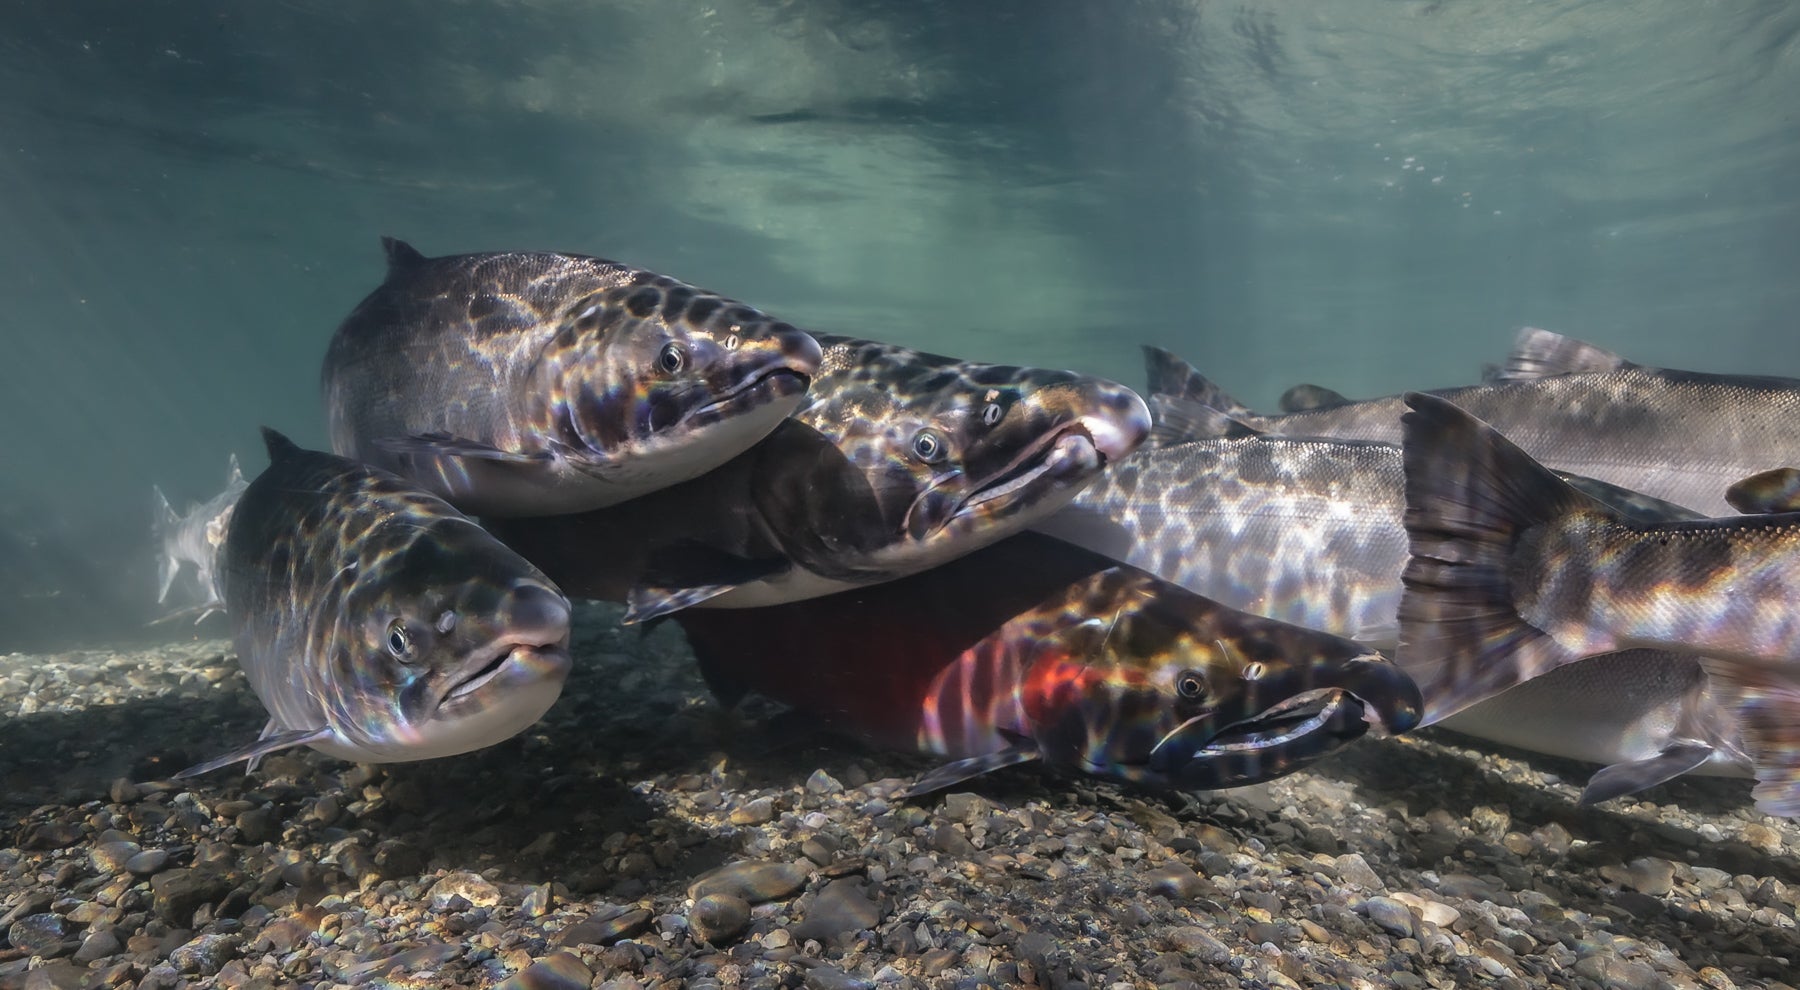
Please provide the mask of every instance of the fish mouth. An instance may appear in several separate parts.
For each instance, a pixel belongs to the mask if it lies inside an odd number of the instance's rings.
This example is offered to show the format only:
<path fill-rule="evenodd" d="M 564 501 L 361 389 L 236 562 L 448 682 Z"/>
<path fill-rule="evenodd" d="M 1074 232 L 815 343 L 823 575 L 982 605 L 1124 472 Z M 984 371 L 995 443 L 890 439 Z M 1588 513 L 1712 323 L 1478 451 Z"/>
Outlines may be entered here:
<path fill-rule="evenodd" d="M 1329 687 L 1297 695 L 1249 718 L 1214 730 L 1205 718 L 1193 719 L 1170 732 L 1152 749 L 1145 779 L 1186 790 L 1210 790 L 1263 782 L 1302 769 L 1366 734 L 1370 726 L 1362 700 L 1346 691 Z"/>
<path fill-rule="evenodd" d="M 979 483 L 950 515 L 956 517 L 998 503 L 1016 501 L 1040 481 L 1057 482 L 1097 471 L 1105 465 L 1108 459 L 1084 423 L 1076 422 L 1051 432 L 1024 448 L 1005 466 Z"/>
<path fill-rule="evenodd" d="M 471 667 L 466 675 L 447 690 L 440 708 L 472 702 L 475 696 L 501 679 L 514 683 L 525 680 L 534 681 L 565 677 L 572 664 L 567 649 L 560 643 L 509 644 L 493 651 L 484 660 Z"/>
<path fill-rule="evenodd" d="M 803 396 L 812 383 L 812 375 L 788 365 L 777 365 L 752 374 L 729 391 L 723 392 L 689 410 L 682 418 L 682 426 L 699 419 L 723 419 L 731 414 L 795 396 Z"/>

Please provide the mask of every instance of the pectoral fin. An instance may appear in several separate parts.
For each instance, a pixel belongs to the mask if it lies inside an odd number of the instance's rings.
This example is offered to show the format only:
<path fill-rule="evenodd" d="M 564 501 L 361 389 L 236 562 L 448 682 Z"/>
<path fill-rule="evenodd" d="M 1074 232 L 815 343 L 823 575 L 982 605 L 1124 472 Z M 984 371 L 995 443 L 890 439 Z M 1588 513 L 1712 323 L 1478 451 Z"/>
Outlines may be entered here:
<path fill-rule="evenodd" d="M 746 584 L 770 578 L 791 569 L 792 563 L 785 557 L 751 558 L 697 542 L 686 541 L 661 548 L 651 554 L 641 580 L 627 595 L 624 624 L 644 622 L 700 603 Z"/>
<path fill-rule="evenodd" d="M 249 761 L 246 772 L 251 772 L 261 758 L 272 753 L 291 748 L 326 741 L 334 736 L 330 728 L 288 730 L 279 732 L 272 731 L 275 725 L 272 721 L 257 740 L 229 751 L 215 758 L 184 769 L 173 776 L 174 780 L 188 779 L 238 762 Z"/>
<path fill-rule="evenodd" d="M 402 436 L 378 438 L 372 441 L 375 446 L 387 452 L 445 458 L 455 458 L 519 464 L 537 464 L 550 459 L 551 455 L 545 452 L 518 452 L 506 451 L 484 442 L 455 436 L 445 433 L 432 432 Z"/>
<path fill-rule="evenodd" d="M 904 797 L 916 797 L 949 787 L 1002 768 L 1036 760 L 1041 755 L 1035 744 L 1021 740 L 999 751 L 958 760 L 936 768 L 923 775 L 905 792 Z"/>
<path fill-rule="evenodd" d="M 1604 768 L 1593 775 L 1581 794 L 1579 804 L 1592 805 L 1649 788 L 1691 771 L 1705 763 L 1715 752 L 1714 746 L 1694 741 L 1677 741 L 1669 744 L 1656 756 L 1633 762 L 1615 764 Z"/>

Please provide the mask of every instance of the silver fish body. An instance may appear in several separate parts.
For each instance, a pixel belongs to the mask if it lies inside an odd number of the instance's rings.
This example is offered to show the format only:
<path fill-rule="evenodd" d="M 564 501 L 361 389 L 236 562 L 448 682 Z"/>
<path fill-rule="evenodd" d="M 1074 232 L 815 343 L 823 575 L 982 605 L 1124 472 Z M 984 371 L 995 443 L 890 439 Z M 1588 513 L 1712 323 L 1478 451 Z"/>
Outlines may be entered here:
<path fill-rule="evenodd" d="M 466 752 L 507 739 L 536 721 L 558 696 L 568 671 L 569 605 L 558 589 L 538 571 L 446 503 L 387 472 L 329 454 L 302 450 L 272 431 L 265 431 L 272 462 L 240 498 L 221 559 L 223 592 L 242 669 L 271 719 L 260 740 L 183 772 L 184 777 L 300 744 L 346 760 L 377 762 L 417 760 Z"/>
<path fill-rule="evenodd" d="M 227 482 L 223 491 L 206 501 L 192 505 L 185 514 L 177 514 L 159 489 L 153 488 L 157 516 L 153 534 L 159 548 L 159 604 L 165 603 L 178 575 L 187 567 L 191 568 L 196 603 L 190 608 L 180 610 L 179 615 L 195 612 L 201 617 L 223 608 L 223 597 L 217 579 L 215 561 L 224 543 L 235 504 L 248 484 L 234 454 L 230 459 Z"/>
<path fill-rule="evenodd" d="M 1274 436 L 1247 436 L 1142 449 L 1083 490 L 1069 506 L 1032 528 L 1145 570 L 1228 606 L 1361 640 L 1391 651 L 1398 645 L 1401 578 L 1408 555 L 1401 448 L 1383 443 Z M 1684 771 L 1742 776 L 1748 769 L 1736 719 L 1719 705 L 1695 656 L 1642 650 L 1622 659 L 1606 657 L 1546 674 L 1446 720 L 1426 689 L 1427 720 L 1470 735 L 1558 756 L 1610 765 L 1596 780 L 1637 790 Z M 1647 520 L 1686 517 L 1680 508 L 1583 482 Z M 1600 785 L 1588 794 L 1591 801 L 1625 792 Z M 1400 650 L 1397 660 L 1405 670 L 1409 654 Z"/>
<path fill-rule="evenodd" d="M 548 253 L 496 253 L 427 258 L 403 243 L 387 238 L 388 278 L 345 319 L 332 340 L 323 366 L 323 389 L 334 451 L 396 472 L 467 511 L 505 515 L 542 515 L 582 511 L 616 503 L 698 476 L 750 447 L 797 406 L 820 360 L 818 345 L 806 333 L 746 306 L 653 273 L 586 256 Z"/>
<path fill-rule="evenodd" d="M 1430 391 L 1482 419 L 1548 466 L 1648 494 L 1712 516 L 1732 512 L 1724 494 L 1734 482 L 1766 469 L 1800 464 L 1800 433 L 1791 428 L 1800 413 L 1800 380 L 1646 368 L 1621 361 L 1611 370 L 1565 372 L 1560 364 L 1536 365 L 1517 354 L 1499 381 Z M 1205 417 L 1208 409 L 1221 425 L 1233 423 L 1264 433 L 1401 442 L 1402 396 L 1327 404 L 1284 415 L 1262 415 L 1243 406 L 1170 354 L 1152 351 L 1152 361 L 1165 365 L 1152 390 L 1171 396 L 1178 412 Z M 1589 369 L 1599 366 L 1587 358 L 1573 367 Z"/>
<path fill-rule="evenodd" d="M 755 448 L 713 473 L 645 499 L 576 516 L 489 521 L 494 531 L 576 596 L 626 601 L 628 621 L 640 621 L 694 605 L 751 607 L 801 600 L 924 571 L 1015 533 L 1067 503 L 1080 488 L 1135 449 L 1149 431 L 1144 401 L 1123 385 L 1071 372 L 960 361 L 890 344 L 819 334 L 825 358 L 802 407 Z"/>
<path fill-rule="evenodd" d="M 1400 614 L 1404 664 L 1420 680 L 1432 711 L 1441 717 L 1512 686 L 1596 655 L 1625 650 L 1668 650 L 1698 653 L 1724 704 L 1733 706 L 1744 731 L 1744 749 L 1755 760 L 1759 806 L 1776 814 L 1800 814 L 1800 583 L 1800 514 L 1787 513 L 1660 523 L 1635 522 L 1571 487 L 1482 421 L 1438 396 L 1409 394 L 1406 420 L 1407 525 L 1411 545 Z"/>

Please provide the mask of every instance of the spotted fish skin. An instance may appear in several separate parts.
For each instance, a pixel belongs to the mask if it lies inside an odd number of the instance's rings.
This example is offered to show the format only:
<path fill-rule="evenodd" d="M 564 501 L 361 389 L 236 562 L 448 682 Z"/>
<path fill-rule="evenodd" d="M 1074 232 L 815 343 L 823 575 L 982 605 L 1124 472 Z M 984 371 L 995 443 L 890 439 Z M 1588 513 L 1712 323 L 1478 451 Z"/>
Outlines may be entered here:
<path fill-rule="evenodd" d="M 1564 365 L 1544 362 L 1542 352 L 1517 353 L 1499 382 L 1430 391 L 1485 421 L 1548 466 L 1645 493 L 1711 516 L 1733 512 L 1724 495 L 1734 482 L 1766 469 L 1800 464 L 1800 432 L 1791 428 L 1800 416 L 1800 379 L 1713 374 L 1642 367 L 1620 360 L 1612 370 L 1597 371 L 1589 349 L 1565 374 Z M 1202 419 L 1208 410 L 1220 431 L 1234 424 L 1261 433 L 1401 442 L 1402 396 L 1345 402 L 1283 415 L 1263 415 L 1247 408 L 1168 352 L 1147 348 L 1159 391 Z"/>
<path fill-rule="evenodd" d="M 200 618 L 223 608 L 223 600 L 216 573 L 215 561 L 228 533 L 232 511 L 248 484 L 234 454 L 230 459 L 227 482 L 223 491 L 208 500 L 193 505 L 186 514 L 176 514 L 159 489 L 152 489 L 158 506 L 154 535 L 159 545 L 159 604 L 165 603 L 176 578 L 186 564 L 191 567 L 198 600 L 193 607 L 179 610 L 177 616 L 193 612 Z"/>
<path fill-rule="evenodd" d="M 1401 579 L 1408 555 L 1401 448 L 1379 443 L 1271 436 L 1191 441 L 1141 450 L 1082 491 L 1069 505 L 1033 529 L 1141 568 L 1232 607 L 1341 635 L 1391 651 L 1398 644 Z M 1638 790 L 1683 772 L 1747 776 L 1753 765 L 1744 751 L 1741 726 L 1693 655 L 1645 649 L 1555 669 L 1446 718 L 1428 689 L 1425 722 L 1481 738 L 1556 756 L 1605 764 L 1590 801 Z M 1586 489 L 1645 522 L 1693 518 L 1681 508 L 1582 479 Z M 1410 658 L 1404 650 L 1396 658 L 1405 670 Z"/>
<path fill-rule="evenodd" d="M 1110 381 L 1066 371 L 967 362 L 884 343 L 818 334 L 825 355 L 804 403 L 789 420 L 745 455 L 704 477 L 636 502 L 575 516 L 490 521 L 495 532 L 577 596 L 628 601 L 633 622 L 694 605 L 741 607 L 778 604 L 897 578 L 941 564 L 1021 530 L 1065 504 L 1084 486 L 1136 449 L 1148 432 L 1148 410 L 1134 391 Z"/>
<path fill-rule="evenodd" d="M 1657 524 L 1634 523 L 1569 486 L 1492 428 L 1441 397 L 1414 393 L 1406 397 L 1407 526 L 1411 542 L 1400 615 L 1403 656 L 1440 716 L 1548 671 L 1627 648 L 1697 652 L 1714 683 L 1730 691 L 1759 780 L 1758 805 L 1777 814 L 1800 814 L 1800 741 L 1789 727 L 1800 723 L 1800 550 L 1800 514 L 1783 513 Z"/>
<path fill-rule="evenodd" d="M 558 589 L 538 571 L 446 503 L 388 472 L 329 454 L 302 450 L 272 431 L 264 431 L 272 464 L 246 488 L 238 503 L 221 558 L 224 599 L 242 669 L 271 718 L 261 740 L 184 772 L 188 776 L 301 743 L 338 758 L 366 762 L 406 761 L 462 753 L 506 739 L 536 721 L 556 698 L 568 671 L 569 605 Z"/>
<path fill-rule="evenodd" d="M 819 363 L 819 347 L 807 334 L 749 307 L 661 275 L 593 257 L 551 253 L 493 253 L 427 258 L 404 243 L 388 238 L 389 276 L 339 327 L 327 352 L 322 379 L 334 451 L 398 473 L 467 511 L 507 516 L 577 512 L 617 503 L 702 474 L 750 447 L 797 405 Z"/>
<path fill-rule="evenodd" d="M 781 701 L 837 729 L 880 745 L 929 753 L 956 761 L 922 778 L 914 793 L 937 789 L 995 768 L 1032 759 L 1101 777 L 1180 789 L 1220 788 L 1264 780 L 1301 768 L 1366 732 L 1370 714 L 1389 731 L 1402 732 L 1416 723 L 1419 699 L 1409 680 L 1377 654 L 1351 641 L 1230 610 L 1145 574 L 1035 534 L 1022 534 L 932 571 L 882 585 L 767 609 L 689 611 L 677 615 L 714 690 L 729 702 L 751 691 Z"/>

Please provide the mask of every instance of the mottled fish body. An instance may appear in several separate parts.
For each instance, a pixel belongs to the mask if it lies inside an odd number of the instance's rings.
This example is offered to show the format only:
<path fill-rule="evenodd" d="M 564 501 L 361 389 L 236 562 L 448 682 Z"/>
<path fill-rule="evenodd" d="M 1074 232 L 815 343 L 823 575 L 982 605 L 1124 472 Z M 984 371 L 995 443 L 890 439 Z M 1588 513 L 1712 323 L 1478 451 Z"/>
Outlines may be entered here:
<path fill-rule="evenodd" d="M 1593 656 L 1632 648 L 1699 653 L 1725 704 L 1734 704 L 1760 782 L 1754 793 L 1764 811 L 1800 815 L 1800 514 L 1785 513 L 1654 524 L 1635 522 L 1571 487 L 1485 423 L 1437 395 L 1408 394 L 1406 421 L 1407 524 L 1411 550 L 1400 614 L 1403 656 L 1437 714 L 1446 714 L 1543 673 Z"/>
<path fill-rule="evenodd" d="M 506 739 L 535 722 L 558 696 L 568 671 L 569 606 L 565 598 L 541 573 L 446 503 L 388 472 L 333 455 L 300 449 L 279 434 L 264 430 L 271 462 L 239 498 L 221 559 L 221 584 L 239 658 L 250 686 L 271 716 L 260 740 L 184 771 L 185 777 L 300 744 L 358 762 L 408 761 L 468 752 Z"/>
<path fill-rule="evenodd" d="M 575 596 L 628 602 L 627 621 L 639 621 L 694 605 L 745 607 L 784 603 L 893 579 L 933 567 L 1020 531 L 1068 502 L 1082 487 L 1137 448 L 1148 432 L 1148 409 L 1135 392 L 1119 384 L 1073 372 L 967 362 L 883 343 L 819 334 L 824 358 L 803 405 L 758 446 L 709 475 L 634 502 L 575 516 L 491 521 L 492 529 Z"/>
<path fill-rule="evenodd" d="M 1348 640 L 1227 609 L 1142 572 L 1034 534 L 1023 534 L 922 575 L 822 598 L 764 609 L 688 611 L 677 615 L 714 690 L 728 702 L 753 691 L 816 717 L 837 730 L 883 746 L 937 755 L 954 761 L 919 780 L 915 794 L 944 787 L 999 767 L 1032 760 L 1111 779 L 1190 790 L 1221 788 L 1265 780 L 1299 769 L 1367 732 L 1371 721 L 1394 733 L 1414 726 L 1420 701 L 1411 681 L 1378 654 Z"/>
<path fill-rule="evenodd" d="M 215 562 L 227 534 L 233 509 L 247 484 L 234 453 L 230 459 L 226 489 L 206 501 L 192 505 L 186 514 L 177 514 L 159 488 L 152 488 L 156 504 L 156 521 L 153 535 L 159 547 L 159 604 L 165 603 L 178 575 L 187 567 L 191 567 L 195 604 L 174 614 L 197 613 L 197 620 L 223 608 L 222 592 L 218 585 Z"/>
<path fill-rule="evenodd" d="M 324 361 L 323 388 L 334 451 L 400 474 L 467 511 L 500 515 L 541 515 L 582 511 L 623 501 L 702 474 L 750 447 L 797 406 L 819 362 L 819 348 L 809 335 L 749 307 L 660 275 L 592 257 L 551 253 L 493 253 L 427 258 L 402 242 L 387 238 L 388 277 L 338 328 Z"/>
<path fill-rule="evenodd" d="M 1757 472 L 1800 463 L 1800 432 L 1791 427 L 1800 417 L 1800 379 L 1715 374 L 1641 367 L 1613 356 L 1609 371 L 1598 347 L 1558 351 L 1560 336 L 1528 329 L 1494 382 L 1430 391 L 1487 422 L 1546 465 L 1648 494 L 1713 516 L 1733 511 L 1724 497 L 1729 485 Z M 1173 397 L 1166 418 L 1224 436 L 1234 423 L 1262 433 L 1400 442 L 1404 406 L 1401 396 L 1323 404 L 1284 415 L 1261 415 L 1237 402 L 1173 355 L 1153 350 L 1151 359 L 1165 366 L 1153 390 Z"/>

